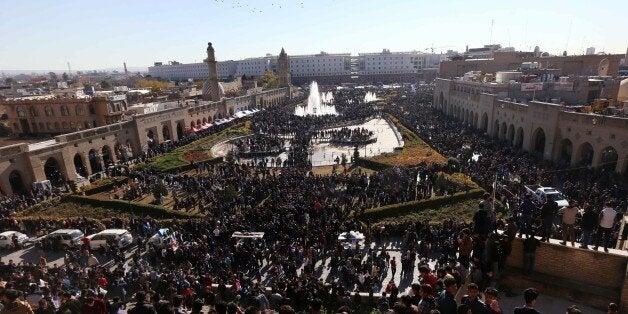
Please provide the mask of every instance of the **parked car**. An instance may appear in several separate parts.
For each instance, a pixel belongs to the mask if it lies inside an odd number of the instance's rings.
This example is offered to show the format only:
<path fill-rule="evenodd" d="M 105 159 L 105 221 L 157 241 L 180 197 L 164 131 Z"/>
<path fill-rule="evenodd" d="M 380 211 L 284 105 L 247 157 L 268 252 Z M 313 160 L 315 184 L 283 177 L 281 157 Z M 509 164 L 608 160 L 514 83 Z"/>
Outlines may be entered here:
<path fill-rule="evenodd" d="M 17 243 L 18 247 L 22 247 L 29 240 L 28 236 L 20 232 L 14 231 L 7 231 L 0 233 L 0 248 L 9 249 L 14 247 L 14 243 L 13 240 L 14 236 L 17 237 Z"/>
<path fill-rule="evenodd" d="M 544 203 L 547 197 L 553 200 L 557 203 L 559 208 L 561 208 L 569 205 L 569 204 L 565 197 L 556 189 L 552 187 L 545 187 L 538 185 L 526 185 L 525 187 L 527 192 L 533 195 L 533 200 L 540 204 Z"/>
<path fill-rule="evenodd" d="M 82 241 L 81 241 L 84 236 L 83 232 L 77 229 L 60 229 L 38 239 L 37 243 L 41 246 L 46 249 L 62 249 L 66 248 L 75 247 L 81 245 Z"/>
<path fill-rule="evenodd" d="M 121 249 L 125 248 L 133 243 L 133 238 L 131 234 L 128 230 L 122 229 L 107 229 L 92 235 L 88 236 L 90 248 L 93 250 L 99 249 L 100 247 L 105 245 L 107 242 L 114 243 Z"/>

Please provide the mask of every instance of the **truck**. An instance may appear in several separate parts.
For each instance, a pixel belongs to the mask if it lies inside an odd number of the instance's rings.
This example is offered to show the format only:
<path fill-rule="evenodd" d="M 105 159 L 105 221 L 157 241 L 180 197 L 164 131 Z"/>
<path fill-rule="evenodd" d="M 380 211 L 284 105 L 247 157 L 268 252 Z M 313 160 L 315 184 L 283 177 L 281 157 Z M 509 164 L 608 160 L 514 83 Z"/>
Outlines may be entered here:
<path fill-rule="evenodd" d="M 532 195 L 532 199 L 536 202 L 541 204 L 545 202 L 546 198 L 548 197 L 553 200 L 557 203 L 559 208 L 565 207 L 569 205 L 567 200 L 562 193 L 555 188 L 551 187 L 544 187 L 538 184 L 532 185 L 525 185 L 526 192 Z"/>

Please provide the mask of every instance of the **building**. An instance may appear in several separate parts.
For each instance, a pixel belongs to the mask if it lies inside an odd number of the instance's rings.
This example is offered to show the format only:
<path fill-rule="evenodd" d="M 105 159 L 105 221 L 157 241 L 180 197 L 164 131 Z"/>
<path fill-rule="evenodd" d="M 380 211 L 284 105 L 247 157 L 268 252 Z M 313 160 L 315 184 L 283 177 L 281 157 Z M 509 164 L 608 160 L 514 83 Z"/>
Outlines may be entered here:
<path fill-rule="evenodd" d="M 290 74 L 292 82 L 297 85 L 303 85 L 315 80 L 322 84 L 395 82 L 416 82 L 421 75 L 423 67 L 438 68 L 440 62 L 447 57 L 443 54 L 429 54 L 418 52 L 392 52 L 385 49 L 379 53 L 363 53 L 353 56 L 348 53 L 332 53 L 322 52 L 310 55 L 291 55 L 289 59 Z M 218 78 L 222 80 L 230 79 L 237 76 L 252 77 L 260 77 L 267 71 L 279 73 L 278 56 L 268 54 L 263 57 L 251 58 L 235 61 L 217 61 Z M 169 80 L 185 80 L 189 79 L 202 80 L 206 79 L 202 63 L 183 64 L 173 63 L 167 65 L 157 62 L 154 67 L 149 67 L 149 74 L 154 77 L 158 77 Z"/>
<path fill-rule="evenodd" d="M 586 55 L 594 55 L 595 53 L 595 47 L 588 47 L 586 50 L 585 56 Z"/>
<path fill-rule="evenodd" d="M 125 95 L 118 95 L 93 97 L 84 95 L 80 96 L 65 97 L 58 94 L 40 96 L 9 98 L 4 99 L 0 102 L 5 108 L 11 133 L 21 135 L 52 135 L 88 129 L 118 122 L 122 119 L 122 116 L 127 109 L 127 103 Z"/>
<path fill-rule="evenodd" d="M 436 80 L 433 104 L 445 113 L 458 119 L 463 123 L 484 131 L 494 137 L 507 143 L 517 149 L 528 151 L 566 166 L 581 166 L 602 167 L 625 175 L 628 170 L 628 118 L 622 117 L 572 112 L 564 105 L 538 101 L 519 102 L 504 96 L 503 93 L 509 88 L 507 83 L 488 83 L 467 81 L 458 79 L 441 79 Z"/>
<path fill-rule="evenodd" d="M 26 133 L 41 132 L 59 134 L 51 140 L 30 144 L 17 144 L 0 148 L 0 194 L 5 195 L 27 192 L 33 183 L 48 180 L 55 186 L 60 186 L 69 181 L 77 182 L 91 175 L 105 170 L 110 165 L 143 155 L 151 146 L 170 140 L 177 141 L 188 135 L 209 127 L 214 120 L 229 117 L 237 112 L 253 108 L 262 108 L 284 104 L 291 99 L 290 86 L 274 89 L 254 92 L 249 95 L 212 101 L 193 100 L 158 103 L 130 108 L 126 119 L 109 124 L 107 118 L 118 114 L 117 100 L 104 97 L 92 97 L 86 96 L 70 98 L 52 95 L 36 98 L 11 99 L 5 102 L 9 109 L 12 126 L 17 132 Z M 208 56 L 205 71 L 210 73 L 210 84 L 217 87 L 214 51 L 210 43 L 207 48 Z M 212 98 L 216 96 L 212 90 Z"/>
<path fill-rule="evenodd" d="M 608 61 L 608 66 L 605 70 L 607 76 L 617 76 L 619 69 L 619 63 L 623 56 L 618 54 L 614 55 L 590 55 L 568 56 L 536 56 L 531 52 L 510 52 L 494 51 L 492 58 L 484 59 L 450 60 L 444 61 L 440 63 L 439 76 L 443 78 L 450 78 L 459 77 L 470 71 L 480 71 L 486 73 L 494 73 L 500 71 L 517 70 L 524 62 L 538 63 L 540 68 L 547 69 L 560 69 L 559 76 L 573 75 L 588 76 L 598 75 L 599 69 Z"/>

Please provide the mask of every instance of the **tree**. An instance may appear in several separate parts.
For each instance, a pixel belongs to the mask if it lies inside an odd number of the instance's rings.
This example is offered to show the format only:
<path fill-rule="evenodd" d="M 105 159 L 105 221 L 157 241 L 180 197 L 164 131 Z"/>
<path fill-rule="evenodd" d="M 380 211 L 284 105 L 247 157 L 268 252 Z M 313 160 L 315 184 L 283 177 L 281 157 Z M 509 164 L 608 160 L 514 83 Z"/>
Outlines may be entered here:
<path fill-rule="evenodd" d="M 161 197 L 164 196 L 168 195 L 168 190 L 166 186 L 160 181 L 153 185 L 151 190 L 157 204 L 161 204 Z"/>
<path fill-rule="evenodd" d="M 56 81 L 58 79 L 56 73 L 52 72 L 49 72 L 48 74 L 51 80 Z"/>
<path fill-rule="evenodd" d="M 69 80 L 69 76 L 68 74 L 64 72 L 62 75 L 62 77 L 63 81 L 67 81 Z"/>
<path fill-rule="evenodd" d="M 341 156 L 341 165 L 344 167 L 346 167 L 347 162 L 347 158 L 346 154 L 342 153 Z"/>
<path fill-rule="evenodd" d="M 5 84 L 7 85 L 11 85 L 16 83 L 15 79 L 14 79 L 10 77 L 9 77 L 5 79 Z"/>
<path fill-rule="evenodd" d="M 152 90 L 150 91 L 156 92 L 166 88 L 170 87 L 170 83 L 166 82 L 162 82 L 157 80 L 150 80 L 144 79 L 137 82 L 136 85 L 137 88 L 147 88 Z"/>
<path fill-rule="evenodd" d="M 266 71 L 263 75 L 259 80 L 260 86 L 264 89 L 275 88 L 279 86 L 279 79 L 277 75 L 274 72 L 270 71 Z"/>
<path fill-rule="evenodd" d="M 353 161 L 356 162 L 357 162 L 360 156 L 359 153 L 358 145 L 355 145 L 353 155 Z"/>
<path fill-rule="evenodd" d="M 107 89 L 111 88 L 111 84 L 108 81 L 104 80 L 102 82 L 101 80 L 100 86 L 101 84 L 101 88 L 106 89 Z"/>

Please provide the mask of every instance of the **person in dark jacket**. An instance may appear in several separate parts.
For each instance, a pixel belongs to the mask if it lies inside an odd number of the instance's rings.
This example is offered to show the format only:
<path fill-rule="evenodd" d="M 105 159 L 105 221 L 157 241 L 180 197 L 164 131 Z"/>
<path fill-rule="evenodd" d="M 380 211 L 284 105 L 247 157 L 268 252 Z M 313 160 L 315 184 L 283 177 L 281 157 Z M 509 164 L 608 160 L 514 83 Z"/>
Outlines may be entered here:
<path fill-rule="evenodd" d="M 539 210 L 536 206 L 531 200 L 531 194 L 526 194 L 524 201 L 520 205 L 518 209 L 519 218 L 518 220 L 520 232 L 519 235 L 520 239 L 525 233 L 528 237 L 532 229 L 533 215 Z"/>
<path fill-rule="evenodd" d="M 143 291 L 138 291 L 135 296 L 136 303 L 135 307 L 131 309 L 128 313 L 131 314 L 155 314 L 157 313 L 153 305 L 147 302 L 146 297 L 146 293 Z"/>
<path fill-rule="evenodd" d="M 554 218 L 558 210 L 558 204 L 553 200 L 548 197 L 547 196 L 545 202 L 541 208 L 541 218 L 542 222 L 541 233 L 541 241 L 545 241 L 549 242 L 551 236 L 553 223 Z"/>
<path fill-rule="evenodd" d="M 482 236 L 484 239 L 488 235 L 489 231 L 490 223 L 489 218 L 490 220 L 489 214 L 484 208 L 484 203 L 479 204 L 479 209 L 475 213 L 473 217 L 473 233 Z"/>
<path fill-rule="evenodd" d="M 585 203 L 583 207 L 584 207 L 584 211 L 581 215 L 581 220 L 580 224 L 582 232 L 580 240 L 581 244 L 580 248 L 587 249 L 589 244 L 591 240 L 591 236 L 598 222 L 598 216 L 590 205 L 591 204 Z"/>

